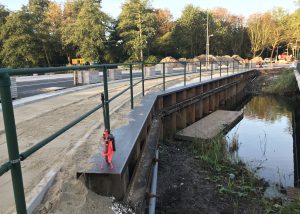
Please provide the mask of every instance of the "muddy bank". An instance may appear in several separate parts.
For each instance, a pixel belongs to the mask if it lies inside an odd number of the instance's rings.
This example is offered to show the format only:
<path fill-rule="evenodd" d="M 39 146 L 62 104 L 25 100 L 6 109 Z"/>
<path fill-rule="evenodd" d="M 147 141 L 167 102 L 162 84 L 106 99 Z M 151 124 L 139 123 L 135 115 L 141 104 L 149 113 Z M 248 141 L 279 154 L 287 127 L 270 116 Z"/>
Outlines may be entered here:
<path fill-rule="evenodd" d="M 263 70 L 259 71 L 259 75 L 252 83 L 248 88 L 248 92 L 253 95 L 269 95 L 290 96 L 295 96 L 299 95 L 299 90 L 298 88 L 296 79 L 293 72 L 293 69 L 282 68 L 282 69 L 267 70 Z"/>
<path fill-rule="evenodd" d="M 160 145 L 160 155 L 158 179 L 158 200 L 156 213 L 160 214 L 165 213 L 267 213 L 273 209 L 273 204 L 263 198 L 263 184 L 258 180 L 251 181 L 252 177 L 244 168 L 244 166 L 225 165 L 221 165 L 213 169 L 211 165 L 208 165 L 202 161 L 198 154 L 193 151 L 188 142 L 172 141 Z"/>

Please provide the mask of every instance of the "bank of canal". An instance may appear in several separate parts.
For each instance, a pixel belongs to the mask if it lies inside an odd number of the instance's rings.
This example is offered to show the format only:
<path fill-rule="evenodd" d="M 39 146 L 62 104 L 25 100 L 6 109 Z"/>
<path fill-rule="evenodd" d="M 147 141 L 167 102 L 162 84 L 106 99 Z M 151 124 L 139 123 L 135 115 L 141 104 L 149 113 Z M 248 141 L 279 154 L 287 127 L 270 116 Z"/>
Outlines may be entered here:
<path fill-rule="evenodd" d="M 225 136 L 219 136 L 209 141 L 195 140 L 189 143 L 166 138 L 159 146 L 160 156 L 158 177 L 157 208 L 156 213 L 300 213 L 300 200 L 296 199 L 292 202 L 286 198 L 285 187 L 298 187 L 300 169 L 299 165 L 300 145 L 300 105 L 299 92 L 292 71 L 282 70 L 263 71 L 248 90 L 255 95 L 243 106 L 244 118 Z M 270 199 L 265 197 L 267 191 L 272 183 L 280 184 L 282 197 Z"/>

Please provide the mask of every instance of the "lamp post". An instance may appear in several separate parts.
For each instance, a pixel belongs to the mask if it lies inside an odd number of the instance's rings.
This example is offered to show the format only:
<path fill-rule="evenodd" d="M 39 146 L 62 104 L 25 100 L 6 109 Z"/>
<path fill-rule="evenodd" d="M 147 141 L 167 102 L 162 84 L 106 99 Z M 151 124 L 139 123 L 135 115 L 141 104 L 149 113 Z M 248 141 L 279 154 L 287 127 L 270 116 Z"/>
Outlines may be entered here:
<path fill-rule="evenodd" d="M 213 34 L 209 35 L 208 30 L 208 24 L 209 20 L 208 11 L 207 9 L 207 27 L 206 31 L 207 35 L 206 40 L 206 69 L 208 69 L 209 61 L 209 38 L 213 36 Z"/>

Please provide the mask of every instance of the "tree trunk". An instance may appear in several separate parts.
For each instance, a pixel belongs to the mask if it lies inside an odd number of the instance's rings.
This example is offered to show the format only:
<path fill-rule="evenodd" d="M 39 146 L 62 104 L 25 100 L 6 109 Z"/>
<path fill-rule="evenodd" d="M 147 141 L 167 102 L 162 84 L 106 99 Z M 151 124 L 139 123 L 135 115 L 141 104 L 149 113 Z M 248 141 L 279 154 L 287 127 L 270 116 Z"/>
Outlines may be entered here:
<path fill-rule="evenodd" d="M 273 56 L 275 50 L 276 44 L 273 46 L 272 47 L 271 57 L 269 58 L 271 58 L 271 62 L 272 62 Z"/>
<path fill-rule="evenodd" d="M 46 60 L 49 67 L 50 67 L 50 62 L 45 46 L 44 42 L 43 44 L 43 48 Z"/>
<path fill-rule="evenodd" d="M 139 10 L 139 35 L 141 44 L 140 51 L 140 61 L 144 61 L 143 50 L 143 46 L 142 42 L 143 44 L 142 37 L 142 28 L 141 17 L 141 13 Z"/>

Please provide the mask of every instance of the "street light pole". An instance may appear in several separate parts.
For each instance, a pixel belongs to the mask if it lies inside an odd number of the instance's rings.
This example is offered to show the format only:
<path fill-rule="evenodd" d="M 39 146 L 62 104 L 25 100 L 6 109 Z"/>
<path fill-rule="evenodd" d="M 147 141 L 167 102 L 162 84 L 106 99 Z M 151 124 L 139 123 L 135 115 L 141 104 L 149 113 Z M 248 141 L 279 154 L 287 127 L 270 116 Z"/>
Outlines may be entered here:
<path fill-rule="evenodd" d="M 207 11 L 207 21 L 206 36 L 206 69 L 208 69 L 208 65 L 209 55 L 209 43 L 208 28 L 208 9 Z"/>
<path fill-rule="evenodd" d="M 209 35 L 208 32 L 208 25 L 209 21 L 208 10 L 207 11 L 207 22 L 206 37 L 206 69 L 208 69 L 209 63 L 209 38 L 213 36 L 213 34 Z"/>

